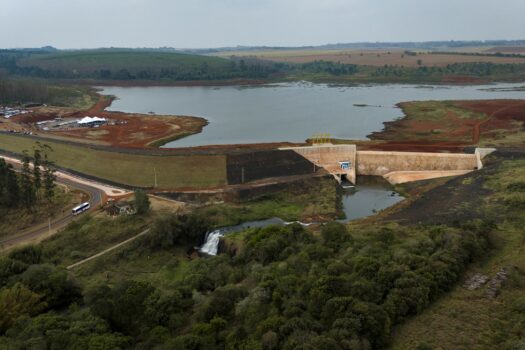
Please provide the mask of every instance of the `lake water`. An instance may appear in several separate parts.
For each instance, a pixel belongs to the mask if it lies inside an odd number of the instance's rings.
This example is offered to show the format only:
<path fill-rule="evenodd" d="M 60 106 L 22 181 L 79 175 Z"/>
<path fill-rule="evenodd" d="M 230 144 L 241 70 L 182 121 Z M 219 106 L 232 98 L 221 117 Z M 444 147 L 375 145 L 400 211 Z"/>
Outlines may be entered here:
<path fill-rule="evenodd" d="M 525 91 L 492 91 L 493 88 L 511 88 L 523 86 L 523 84 L 502 84 L 478 86 L 442 86 L 386 85 L 333 86 L 328 85 L 300 82 L 255 86 L 195 87 L 103 87 L 103 93 L 117 96 L 117 100 L 107 109 L 114 111 L 198 116 L 206 118 L 210 124 L 200 133 L 169 143 L 164 147 L 182 147 L 218 144 L 276 142 L 284 141 L 301 142 L 317 133 L 330 133 L 334 138 L 355 139 L 365 139 L 371 132 L 383 130 L 383 123 L 403 116 L 402 111 L 394 105 L 402 101 L 424 100 L 497 99 L 525 99 Z M 359 107 L 354 104 L 366 104 L 368 107 Z"/>

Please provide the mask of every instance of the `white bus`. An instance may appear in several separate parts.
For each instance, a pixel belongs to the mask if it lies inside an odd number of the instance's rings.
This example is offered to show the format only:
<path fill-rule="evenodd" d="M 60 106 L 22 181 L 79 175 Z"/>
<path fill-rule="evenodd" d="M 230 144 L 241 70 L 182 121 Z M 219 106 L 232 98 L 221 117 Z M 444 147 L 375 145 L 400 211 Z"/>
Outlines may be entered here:
<path fill-rule="evenodd" d="M 75 216 L 82 213 L 82 212 L 87 211 L 90 207 L 90 205 L 88 201 L 77 206 L 72 209 L 72 214 Z"/>

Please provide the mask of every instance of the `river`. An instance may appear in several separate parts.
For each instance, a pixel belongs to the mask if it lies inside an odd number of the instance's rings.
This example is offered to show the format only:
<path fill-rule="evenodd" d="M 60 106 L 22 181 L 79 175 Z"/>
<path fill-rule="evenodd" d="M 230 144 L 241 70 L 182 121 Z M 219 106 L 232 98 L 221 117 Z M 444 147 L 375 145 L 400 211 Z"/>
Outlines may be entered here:
<path fill-rule="evenodd" d="M 393 205 L 403 200 L 405 198 L 392 190 L 391 186 L 385 180 L 380 177 L 370 177 L 360 177 L 356 186 L 350 186 L 350 183 L 343 183 L 342 205 L 345 214 L 345 218 L 337 221 L 344 223 L 372 215 Z M 239 232 L 251 228 L 259 228 L 273 225 L 284 226 L 295 222 L 287 222 L 279 218 L 271 218 L 263 220 L 246 222 L 239 225 L 217 229 L 206 234 L 204 243 L 199 250 L 202 253 L 209 255 L 218 255 L 220 239 L 230 233 Z M 304 226 L 308 226 L 311 224 L 306 223 L 296 222 Z"/>
<path fill-rule="evenodd" d="M 198 116 L 205 118 L 210 122 L 201 133 L 168 143 L 165 147 L 180 147 L 222 144 L 271 142 L 291 141 L 301 142 L 316 133 L 330 133 L 334 138 L 353 139 L 364 139 L 372 132 L 382 130 L 384 122 L 391 121 L 403 116 L 402 111 L 394 105 L 400 102 L 418 100 L 483 99 L 525 99 L 525 91 L 493 91 L 495 89 L 520 87 L 524 84 L 504 84 L 469 86 L 368 85 L 350 86 L 337 86 L 300 82 L 253 86 L 189 87 L 103 87 L 103 94 L 115 95 L 118 99 L 107 109 L 115 111 Z"/>

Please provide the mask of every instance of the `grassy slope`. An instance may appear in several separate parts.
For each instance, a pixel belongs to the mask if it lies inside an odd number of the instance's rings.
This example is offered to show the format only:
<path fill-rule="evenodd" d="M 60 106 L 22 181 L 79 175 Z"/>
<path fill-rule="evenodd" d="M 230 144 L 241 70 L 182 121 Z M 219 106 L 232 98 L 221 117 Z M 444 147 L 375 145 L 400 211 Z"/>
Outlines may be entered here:
<path fill-rule="evenodd" d="M 98 100 L 99 96 L 94 89 L 82 86 L 76 86 L 48 85 L 49 102 L 48 105 L 60 107 L 66 107 L 83 110 L 86 110 L 92 107 Z"/>
<path fill-rule="evenodd" d="M 154 67 L 159 69 L 166 68 L 189 67 L 197 67 L 205 63 L 212 67 L 222 68 L 229 66 L 229 61 L 225 59 L 214 57 L 176 53 L 152 52 L 147 52 L 124 50 L 86 50 L 48 54 L 37 54 L 20 60 L 18 64 L 21 66 L 34 66 L 52 70 L 56 69 L 69 70 L 75 69 L 81 71 L 99 69 L 109 69 L 113 70 L 124 69 L 133 70 L 148 67 Z"/>
<path fill-rule="evenodd" d="M 512 183 L 520 182 L 525 183 L 525 160 L 505 162 L 499 171 L 490 176 L 484 186 L 496 191 L 495 195 L 487 200 L 484 206 L 495 210 L 508 200 L 514 198 L 521 204 L 521 211 L 519 205 L 513 206 L 518 210 L 511 212 L 500 218 L 498 228 L 492 233 L 493 249 L 486 259 L 476 264 L 465 274 L 465 278 L 478 272 L 492 277 L 503 267 L 511 268 L 516 267 L 505 284 L 500 295 L 495 299 L 490 299 L 485 296 L 486 291 L 485 287 L 475 291 L 470 291 L 459 285 L 431 306 L 420 315 L 413 318 L 400 327 L 395 333 L 391 349 L 520 349 L 518 339 L 525 336 L 517 321 L 523 316 L 525 278 L 522 273 L 525 269 L 525 233 L 523 229 L 525 222 L 525 194 L 507 190 L 507 186 Z"/>
<path fill-rule="evenodd" d="M 68 225 L 64 230 L 45 241 L 44 248 L 44 253 L 50 261 L 64 267 L 95 254 L 135 235 L 142 231 L 151 221 L 153 215 L 143 216 L 124 216 L 115 218 L 111 218 L 104 215 L 95 216 L 91 215 L 86 215 Z"/>
<path fill-rule="evenodd" d="M 95 150 L 88 147 L 68 145 L 51 141 L 44 142 L 52 147 L 53 151 L 50 157 L 57 165 L 89 175 L 115 182 L 132 186 L 149 187 L 154 186 L 154 170 L 156 168 L 158 188 L 205 187 L 211 187 L 226 184 L 226 165 L 224 156 L 207 156 L 203 155 L 181 156 L 153 156 L 135 155 Z M 21 137 L 0 133 L 0 148 L 11 152 L 20 153 L 24 150 L 31 150 L 36 142 L 29 138 Z"/>

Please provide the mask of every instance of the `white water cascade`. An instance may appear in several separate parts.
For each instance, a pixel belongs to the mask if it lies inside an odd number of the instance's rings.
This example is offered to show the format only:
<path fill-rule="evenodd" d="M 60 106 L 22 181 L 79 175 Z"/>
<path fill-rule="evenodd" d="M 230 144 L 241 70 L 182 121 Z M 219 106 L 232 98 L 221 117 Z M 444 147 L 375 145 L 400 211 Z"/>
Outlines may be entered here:
<path fill-rule="evenodd" d="M 224 236 L 223 232 L 220 230 L 215 230 L 207 233 L 205 238 L 205 242 L 201 247 L 199 250 L 202 254 L 203 253 L 210 255 L 217 255 L 219 246 L 220 238 Z"/>
<path fill-rule="evenodd" d="M 297 223 L 303 226 L 309 226 L 314 223 L 303 223 L 298 221 L 290 222 L 286 222 L 279 218 L 271 218 L 264 220 L 247 222 L 237 225 L 238 226 L 225 227 L 207 233 L 205 237 L 205 241 L 203 245 L 197 250 L 202 253 L 214 256 L 218 254 L 220 239 L 225 236 L 226 233 L 230 233 L 237 232 L 250 228 L 260 228 L 272 225 L 285 226 L 295 223 Z"/>

